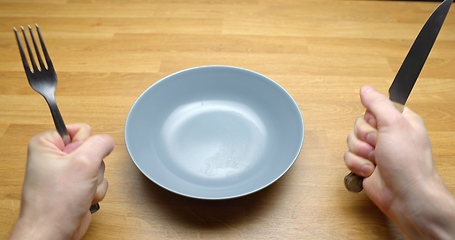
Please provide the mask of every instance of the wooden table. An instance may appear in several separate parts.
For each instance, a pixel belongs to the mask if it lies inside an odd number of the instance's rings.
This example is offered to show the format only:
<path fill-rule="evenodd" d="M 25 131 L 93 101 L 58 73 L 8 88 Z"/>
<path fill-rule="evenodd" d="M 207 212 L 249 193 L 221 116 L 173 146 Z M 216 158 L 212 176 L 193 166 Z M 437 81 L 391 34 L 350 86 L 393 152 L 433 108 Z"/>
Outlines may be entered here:
<path fill-rule="evenodd" d="M 36 23 L 40 25 L 59 77 L 57 99 L 66 122 L 85 122 L 91 125 L 95 133 L 109 133 L 116 141 L 116 149 L 106 160 L 106 176 L 110 183 L 109 191 L 93 221 L 85 239 L 401 239 L 404 235 L 362 194 L 349 193 L 344 187 L 343 178 L 349 171 L 345 168 L 342 156 L 346 148 L 345 138 L 352 128 L 355 118 L 364 112 L 357 95 L 361 85 L 371 84 L 385 94 L 416 35 L 438 2 L 350 1 L 238 0 L 233 1 L 163 0 L 45 0 L 39 2 L 30 0 L 0 0 L 0 238 L 5 239 L 9 234 L 18 215 L 28 140 L 37 133 L 54 127 L 45 101 L 29 87 L 20 60 L 12 28 Z M 166 75 L 190 67 L 215 64 L 239 66 L 259 72 L 273 79 L 287 90 L 299 105 L 305 122 L 305 142 L 296 163 L 280 180 L 264 190 L 242 198 L 223 201 L 205 201 L 187 198 L 166 191 L 146 179 L 133 164 L 125 148 L 124 125 L 128 111 L 138 96 L 148 87 Z M 455 190 L 455 122 L 455 9 L 452 9 L 408 102 L 409 106 L 424 118 L 432 141 L 437 168 L 451 190 Z"/>

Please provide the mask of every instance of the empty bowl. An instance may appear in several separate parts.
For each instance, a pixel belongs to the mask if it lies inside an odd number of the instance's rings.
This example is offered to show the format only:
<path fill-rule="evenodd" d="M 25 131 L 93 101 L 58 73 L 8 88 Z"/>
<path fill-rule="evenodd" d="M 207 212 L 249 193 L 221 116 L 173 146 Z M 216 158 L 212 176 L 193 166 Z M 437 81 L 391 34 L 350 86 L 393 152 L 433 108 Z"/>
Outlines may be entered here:
<path fill-rule="evenodd" d="M 133 105 L 127 117 L 125 128 L 125 138 L 127 149 L 134 163 L 145 176 L 158 185 L 170 191 L 184 196 L 201 199 L 226 199 L 238 197 L 253 193 L 268 186 L 284 175 L 297 159 L 304 139 L 304 124 L 299 108 L 291 96 L 274 81 L 260 74 L 246 69 L 229 66 L 203 66 L 184 70 L 167 76 L 154 84 L 142 93 Z"/>

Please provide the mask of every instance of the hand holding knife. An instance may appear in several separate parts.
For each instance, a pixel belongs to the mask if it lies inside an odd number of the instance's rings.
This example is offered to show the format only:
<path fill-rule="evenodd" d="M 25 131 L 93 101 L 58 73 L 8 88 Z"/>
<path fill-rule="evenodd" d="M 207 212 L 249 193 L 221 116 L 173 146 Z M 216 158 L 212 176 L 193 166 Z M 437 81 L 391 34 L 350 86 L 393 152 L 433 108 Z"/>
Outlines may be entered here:
<path fill-rule="evenodd" d="M 453 0 L 444 0 L 436 9 L 429 18 L 421 30 L 410 49 L 397 74 L 389 89 L 389 99 L 394 102 L 396 107 L 401 111 L 403 111 L 404 106 L 421 71 L 431 50 L 452 4 Z M 359 192 L 363 190 L 363 177 L 357 175 L 351 172 L 344 179 L 345 187 L 352 192 Z"/>

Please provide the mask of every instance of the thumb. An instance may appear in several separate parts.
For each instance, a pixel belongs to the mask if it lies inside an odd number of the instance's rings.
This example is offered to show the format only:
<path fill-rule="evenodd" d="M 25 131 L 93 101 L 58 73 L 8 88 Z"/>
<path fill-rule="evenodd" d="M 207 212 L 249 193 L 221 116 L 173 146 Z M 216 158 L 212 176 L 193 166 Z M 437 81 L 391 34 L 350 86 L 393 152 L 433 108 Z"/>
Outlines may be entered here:
<path fill-rule="evenodd" d="M 365 86 L 361 88 L 360 95 L 361 101 L 367 110 L 369 112 L 373 115 L 377 122 L 376 122 L 378 129 L 382 125 L 388 125 L 396 119 L 402 117 L 401 113 L 388 98 L 384 95 L 380 93 L 370 86 Z"/>
<path fill-rule="evenodd" d="M 97 166 L 92 170 L 96 170 L 96 174 L 103 159 L 105 157 L 113 150 L 114 146 L 114 141 L 109 135 L 101 134 L 99 135 L 94 135 L 90 137 L 85 141 L 75 150 L 71 153 L 74 158 L 78 159 L 83 162 L 89 166 Z"/>

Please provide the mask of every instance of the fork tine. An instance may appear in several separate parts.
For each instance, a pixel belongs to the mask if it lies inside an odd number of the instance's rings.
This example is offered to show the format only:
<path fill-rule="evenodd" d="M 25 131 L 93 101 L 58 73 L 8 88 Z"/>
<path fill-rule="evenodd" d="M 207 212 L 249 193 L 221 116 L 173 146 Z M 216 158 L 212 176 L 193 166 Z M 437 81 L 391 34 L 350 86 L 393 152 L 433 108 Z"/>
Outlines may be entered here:
<path fill-rule="evenodd" d="M 31 72 L 25 53 L 22 46 L 18 32 L 16 28 L 13 28 L 14 30 L 17 42 L 20 53 L 24 68 L 27 74 Z"/>
<path fill-rule="evenodd" d="M 38 25 L 39 24 L 35 24 L 38 34 L 40 40 L 41 46 L 43 52 L 44 58 L 45 56 L 46 63 L 48 67 L 48 69 L 52 69 L 54 68 L 50 57 L 49 55 L 43 39 L 40 29 Z"/>
<path fill-rule="evenodd" d="M 34 36 L 32 29 L 30 25 L 28 25 L 29 30 L 32 40 L 36 55 L 37 58 L 40 66 L 41 71 L 42 70 L 46 68 L 43 62 L 39 49 Z M 41 37 L 40 40 L 41 44 L 42 43 L 41 41 Z"/>
<path fill-rule="evenodd" d="M 34 59 L 30 45 L 26 35 L 25 29 L 22 26 L 21 28 L 24 38 L 24 40 L 26 44 L 27 50 L 29 54 L 30 61 L 32 65 L 33 69 L 33 72 L 36 72 L 37 70 L 37 66 Z"/>

